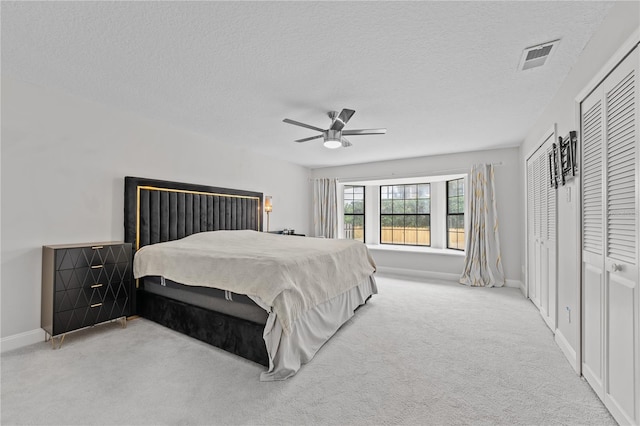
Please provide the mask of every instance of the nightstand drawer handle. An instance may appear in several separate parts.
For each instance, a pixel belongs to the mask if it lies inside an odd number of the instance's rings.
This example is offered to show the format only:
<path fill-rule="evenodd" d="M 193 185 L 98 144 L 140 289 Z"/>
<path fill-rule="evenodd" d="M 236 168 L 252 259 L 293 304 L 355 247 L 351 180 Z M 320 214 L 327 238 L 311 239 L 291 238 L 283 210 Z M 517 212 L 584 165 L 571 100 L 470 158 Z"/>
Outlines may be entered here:
<path fill-rule="evenodd" d="M 93 304 L 89 307 L 93 308 L 98 307 L 102 305 L 102 303 L 96 303 L 98 304 Z"/>
<path fill-rule="evenodd" d="M 94 265 L 90 267 L 93 269 L 103 268 L 105 266 L 103 265 Z"/>
<path fill-rule="evenodd" d="M 90 248 L 95 250 L 97 249 L 101 249 L 104 247 L 102 246 L 93 246 Z"/>
<path fill-rule="evenodd" d="M 103 284 L 97 283 L 99 284 L 95 284 L 90 287 L 92 288 L 98 288 L 103 286 Z"/>

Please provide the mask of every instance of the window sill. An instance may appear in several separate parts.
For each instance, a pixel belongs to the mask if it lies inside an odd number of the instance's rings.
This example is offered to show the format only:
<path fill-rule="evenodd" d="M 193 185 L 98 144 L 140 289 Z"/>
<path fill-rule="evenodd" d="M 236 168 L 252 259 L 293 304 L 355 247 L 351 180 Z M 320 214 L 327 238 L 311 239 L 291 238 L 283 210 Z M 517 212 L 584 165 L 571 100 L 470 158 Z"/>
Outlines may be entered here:
<path fill-rule="evenodd" d="M 369 250 L 374 250 L 387 251 L 420 253 L 441 255 L 454 256 L 465 257 L 465 251 L 456 250 L 441 248 L 424 247 L 416 246 L 391 245 L 389 244 L 366 244 Z"/>

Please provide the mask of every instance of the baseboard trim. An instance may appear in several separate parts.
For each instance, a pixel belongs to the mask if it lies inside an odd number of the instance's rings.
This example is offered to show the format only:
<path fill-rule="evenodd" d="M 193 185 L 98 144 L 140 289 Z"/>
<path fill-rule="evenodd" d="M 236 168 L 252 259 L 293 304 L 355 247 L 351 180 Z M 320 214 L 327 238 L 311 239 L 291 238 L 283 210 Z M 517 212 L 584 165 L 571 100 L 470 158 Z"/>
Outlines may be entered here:
<path fill-rule="evenodd" d="M 455 282 L 459 284 L 460 274 L 410 269 L 381 266 L 377 267 L 377 273 L 384 276 L 419 279 L 434 279 Z M 524 291 L 524 286 L 522 282 L 518 280 L 506 279 L 505 284 L 506 287 L 514 288 L 518 288 L 522 291 Z"/>
<path fill-rule="evenodd" d="M 577 362 L 577 353 L 559 329 L 555 329 L 555 342 L 560 348 L 574 370 L 579 376 L 581 372 L 580 367 Z"/>
<path fill-rule="evenodd" d="M 376 272 L 381 275 L 393 277 L 406 278 L 434 279 L 458 282 L 460 278 L 458 274 L 428 271 L 389 267 L 378 266 Z"/>
<path fill-rule="evenodd" d="M 505 287 L 514 288 L 518 288 L 524 295 L 524 285 L 520 280 L 506 279 L 505 282 Z"/>
<path fill-rule="evenodd" d="M 40 329 L 33 330 L 5 337 L 0 340 L 0 351 L 1 353 L 26 346 L 36 343 L 45 341 L 46 336 L 44 330 Z"/>
<path fill-rule="evenodd" d="M 604 390 L 602 382 L 592 370 L 589 366 L 583 363 L 582 366 L 582 374 L 585 379 L 589 384 L 598 397 L 604 402 Z"/>

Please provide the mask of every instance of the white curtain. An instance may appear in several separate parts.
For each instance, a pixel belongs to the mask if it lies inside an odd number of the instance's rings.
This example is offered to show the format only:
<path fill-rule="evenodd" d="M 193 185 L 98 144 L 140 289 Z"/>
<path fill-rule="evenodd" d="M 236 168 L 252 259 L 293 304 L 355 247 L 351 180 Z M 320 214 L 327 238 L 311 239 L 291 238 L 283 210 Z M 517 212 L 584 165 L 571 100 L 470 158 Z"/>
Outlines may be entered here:
<path fill-rule="evenodd" d="M 477 164 L 472 167 L 471 184 L 471 189 L 468 193 L 470 198 L 469 217 L 470 217 L 465 249 L 466 253 L 464 269 L 460 279 L 460 283 L 472 286 L 499 287 L 503 286 L 505 281 L 501 258 L 494 180 L 494 170 L 491 164 Z"/>
<path fill-rule="evenodd" d="M 313 208 L 314 234 L 316 237 L 337 238 L 338 223 L 337 212 L 337 180 L 334 178 L 313 179 Z"/>

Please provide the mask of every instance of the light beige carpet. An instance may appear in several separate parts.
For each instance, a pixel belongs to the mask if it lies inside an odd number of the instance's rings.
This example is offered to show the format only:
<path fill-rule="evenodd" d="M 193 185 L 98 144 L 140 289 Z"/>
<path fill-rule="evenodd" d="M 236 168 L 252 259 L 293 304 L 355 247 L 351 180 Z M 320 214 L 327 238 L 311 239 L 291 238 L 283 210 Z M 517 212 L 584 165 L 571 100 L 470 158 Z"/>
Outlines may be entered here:
<path fill-rule="evenodd" d="M 259 383 L 260 366 L 142 319 L 131 321 L 125 330 L 113 323 L 68 335 L 61 350 L 54 350 L 45 342 L 1 355 L 1 424 L 102 424 L 273 424 L 417 424 L 424 425 L 477 424 L 517 424 L 612 425 L 616 424 L 586 382 L 575 374 L 532 304 L 514 288 L 471 288 L 453 283 L 419 282 L 377 277 L 380 293 L 372 298 L 295 377 L 284 382 Z"/>

